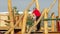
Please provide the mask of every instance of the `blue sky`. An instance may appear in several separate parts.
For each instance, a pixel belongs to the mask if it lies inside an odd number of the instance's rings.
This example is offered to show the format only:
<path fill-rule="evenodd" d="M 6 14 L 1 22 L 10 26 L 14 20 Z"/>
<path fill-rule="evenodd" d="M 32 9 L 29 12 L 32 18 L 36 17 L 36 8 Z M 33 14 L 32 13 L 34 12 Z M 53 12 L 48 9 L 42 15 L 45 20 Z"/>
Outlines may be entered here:
<path fill-rule="evenodd" d="M 15 6 L 16 6 L 19 11 L 23 11 L 28 5 L 32 0 L 12 0 L 12 7 Z M 39 0 L 40 9 L 41 13 L 44 8 L 48 8 L 53 1 L 54 0 Z M 0 0 L 0 12 L 3 12 L 8 11 L 7 0 Z M 49 13 L 49 14 L 53 12 L 57 15 L 58 15 L 58 0 L 56 2 L 56 3 Z M 31 11 L 35 6 L 35 5 L 34 3 L 30 9 Z"/>

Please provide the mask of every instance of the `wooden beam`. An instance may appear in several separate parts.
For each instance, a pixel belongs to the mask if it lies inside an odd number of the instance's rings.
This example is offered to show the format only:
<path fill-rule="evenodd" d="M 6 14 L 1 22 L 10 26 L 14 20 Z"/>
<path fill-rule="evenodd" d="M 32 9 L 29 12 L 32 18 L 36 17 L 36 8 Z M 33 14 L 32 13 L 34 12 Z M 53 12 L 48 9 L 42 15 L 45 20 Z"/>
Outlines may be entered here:
<path fill-rule="evenodd" d="M 14 23 L 14 19 L 12 11 L 12 4 L 11 0 L 8 0 L 8 9 L 10 20 L 13 21 L 13 22 L 10 22 L 10 26 L 13 27 L 14 27 Z M 14 30 L 13 31 L 12 29 L 11 34 L 14 34 Z M 8 34 L 7 32 L 6 34 Z"/>
<path fill-rule="evenodd" d="M 22 28 L 23 22 L 22 24 L 23 20 L 24 19 L 22 19 L 19 24 L 19 28 L 23 29 Z M 19 16 L 19 20 L 21 17 L 22 16 Z"/>
<path fill-rule="evenodd" d="M 54 27 L 55 29 L 55 20 L 52 20 L 52 23 L 51 28 L 52 26 L 51 31 L 54 32 L 55 31 Z M 54 13 L 51 14 L 52 19 L 56 18 L 55 17 Z"/>
<path fill-rule="evenodd" d="M 36 0 L 32 0 L 32 2 L 30 2 L 28 6 L 25 8 L 24 13 L 26 9 L 27 10 L 32 6 L 35 1 Z"/>
<path fill-rule="evenodd" d="M 44 30 L 44 27 L 41 27 L 41 30 Z M 48 30 L 51 30 L 51 27 L 48 27 Z"/>
<path fill-rule="evenodd" d="M 58 15 L 60 19 L 60 0 L 58 0 Z"/>
<path fill-rule="evenodd" d="M 36 7 L 39 11 L 40 10 L 40 6 L 39 5 L 38 0 L 35 0 Z"/>
<path fill-rule="evenodd" d="M 58 0 L 58 17 L 60 18 L 60 0 Z M 60 20 L 59 21 L 59 26 L 60 24 Z"/>
<path fill-rule="evenodd" d="M 0 30 L 7 30 L 11 27 L 4 26 L 6 27 L 2 26 L 4 27 L 0 27 Z"/>
<path fill-rule="evenodd" d="M 31 6 L 34 2 L 34 0 L 32 0 L 32 1 L 24 11 L 23 23 L 22 28 L 22 34 L 26 34 L 25 33 L 26 21 L 28 13 L 27 11 Z"/>
<path fill-rule="evenodd" d="M 22 15 L 15 25 L 13 26 L 15 27 L 11 27 L 5 34 L 7 34 L 14 29 L 21 20 L 21 19 L 23 15 Z"/>
<path fill-rule="evenodd" d="M 15 33 L 18 34 L 22 34 L 20 30 L 19 32 Z"/>
<path fill-rule="evenodd" d="M 9 16 L 9 14 L 0 14 L 0 16 Z M 16 15 L 14 16 L 18 16 L 20 15 Z"/>
<path fill-rule="evenodd" d="M 0 27 L 1 25 L 1 20 L 0 21 Z M 0 19 L 1 19 L 1 15 L 0 14 Z"/>
<path fill-rule="evenodd" d="M 6 26 L 2 26 L 4 27 L 0 27 L 0 30 L 8 30 L 12 27 Z M 20 29 L 22 28 L 16 27 L 13 29 Z"/>
<path fill-rule="evenodd" d="M 50 11 L 55 4 L 56 2 L 56 0 L 54 0 L 50 5 L 47 12 Z"/>
<path fill-rule="evenodd" d="M 48 34 L 48 21 L 44 21 L 44 34 Z M 44 19 L 48 18 L 48 14 L 46 10 L 44 17 Z"/>
<path fill-rule="evenodd" d="M 0 14 L 0 16 L 8 16 L 8 14 Z"/>
<path fill-rule="evenodd" d="M 24 11 L 23 23 L 22 30 L 22 34 L 25 34 L 26 24 L 28 13 L 28 11 L 27 11 L 31 6 L 34 2 L 34 0 L 32 0 L 32 1 L 27 7 Z"/>
<path fill-rule="evenodd" d="M 27 20 L 28 12 L 25 11 L 25 13 L 23 19 L 22 31 L 22 34 L 26 34 L 25 33 L 26 29 L 25 31 L 26 27 L 26 24 Z"/>

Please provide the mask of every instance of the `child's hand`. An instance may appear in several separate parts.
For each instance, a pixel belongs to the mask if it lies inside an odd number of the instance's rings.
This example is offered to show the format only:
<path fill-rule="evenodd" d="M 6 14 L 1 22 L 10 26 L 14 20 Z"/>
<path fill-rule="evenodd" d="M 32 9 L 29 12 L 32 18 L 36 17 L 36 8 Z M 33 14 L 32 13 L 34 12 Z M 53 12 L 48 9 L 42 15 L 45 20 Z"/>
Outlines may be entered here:
<path fill-rule="evenodd" d="M 31 14 L 31 18 L 34 20 L 36 20 L 36 18 L 35 14 Z"/>
<path fill-rule="evenodd" d="M 33 20 L 36 20 L 36 16 L 33 16 Z"/>

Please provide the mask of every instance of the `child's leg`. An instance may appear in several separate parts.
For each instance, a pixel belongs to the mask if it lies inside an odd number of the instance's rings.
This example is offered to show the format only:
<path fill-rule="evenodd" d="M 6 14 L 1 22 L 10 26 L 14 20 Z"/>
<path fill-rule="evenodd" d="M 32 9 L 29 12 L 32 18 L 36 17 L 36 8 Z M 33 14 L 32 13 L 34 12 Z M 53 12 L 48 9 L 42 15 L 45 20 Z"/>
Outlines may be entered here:
<path fill-rule="evenodd" d="M 39 31 L 40 29 L 40 23 L 42 22 L 39 22 L 36 27 L 37 27 L 37 30 L 35 31 Z M 40 18 L 38 17 L 35 19 L 38 20 Z"/>
<path fill-rule="evenodd" d="M 35 31 L 39 31 L 40 29 L 40 21 L 37 25 L 37 30 Z"/>

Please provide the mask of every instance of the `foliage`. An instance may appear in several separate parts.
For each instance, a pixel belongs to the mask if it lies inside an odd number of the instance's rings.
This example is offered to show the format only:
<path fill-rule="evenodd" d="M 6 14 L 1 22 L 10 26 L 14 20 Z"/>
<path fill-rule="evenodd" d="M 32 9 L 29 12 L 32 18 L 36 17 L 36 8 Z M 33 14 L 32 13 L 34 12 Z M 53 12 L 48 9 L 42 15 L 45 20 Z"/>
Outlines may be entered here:
<path fill-rule="evenodd" d="M 13 13 L 15 9 L 15 15 L 19 15 L 18 11 L 19 12 L 20 11 L 16 9 L 18 8 L 15 6 L 13 8 Z"/>
<path fill-rule="evenodd" d="M 33 25 L 33 21 L 30 16 L 28 16 L 27 23 L 27 25 L 32 26 Z"/>

